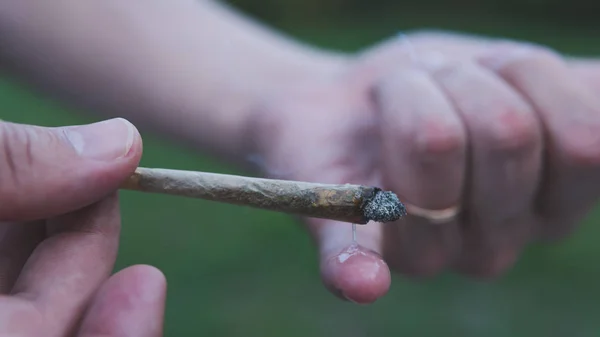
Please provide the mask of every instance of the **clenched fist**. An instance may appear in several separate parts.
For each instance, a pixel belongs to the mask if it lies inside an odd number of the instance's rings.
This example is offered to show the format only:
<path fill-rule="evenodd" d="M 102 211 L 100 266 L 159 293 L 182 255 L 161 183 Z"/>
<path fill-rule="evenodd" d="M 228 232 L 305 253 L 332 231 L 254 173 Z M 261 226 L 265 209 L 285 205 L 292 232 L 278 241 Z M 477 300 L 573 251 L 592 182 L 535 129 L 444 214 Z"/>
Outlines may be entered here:
<path fill-rule="evenodd" d="M 257 108 L 256 119 L 260 121 L 263 132 L 258 134 L 258 150 L 266 156 L 268 166 L 288 173 L 287 178 L 333 183 L 354 183 L 381 186 L 397 193 L 409 210 L 410 215 L 394 224 L 359 226 L 358 247 L 353 245 L 348 224 L 312 219 L 306 221 L 319 246 L 323 281 L 333 292 L 354 302 L 369 303 L 386 293 L 390 284 L 390 267 L 407 275 L 428 276 L 450 269 L 473 276 L 486 277 L 497 276 L 511 267 L 525 246 L 534 240 L 562 238 L 572 230 L 595 203 L 600 193 L 600 106 L 599 65 L 591 64 L 583 77 L 580 65 L 548 49 L 523 43 L 476 39 L 450 35 L 423 34 L 388 42 L 358 55 L 345 72 L 322 85 L 299 88 L 280 93 Z"/>

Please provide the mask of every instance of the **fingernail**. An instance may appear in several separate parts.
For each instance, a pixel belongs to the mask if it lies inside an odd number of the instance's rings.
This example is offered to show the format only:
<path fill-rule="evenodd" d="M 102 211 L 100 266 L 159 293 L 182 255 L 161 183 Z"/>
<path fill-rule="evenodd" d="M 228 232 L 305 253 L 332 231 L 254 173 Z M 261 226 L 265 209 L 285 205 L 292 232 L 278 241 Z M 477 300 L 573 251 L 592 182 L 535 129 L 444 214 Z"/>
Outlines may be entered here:
<path fill-rule="evenodd" d="M 133 144 L 135 133 L 135 128 L 131 123 L 121 117 L 100 122 L 86 125 L 70 127 L 65 129 L 65 133 L 71 144 L 80 156 L 85 158 L 97 160 L 114 160 L 122 157 L 128 154 Z"/>

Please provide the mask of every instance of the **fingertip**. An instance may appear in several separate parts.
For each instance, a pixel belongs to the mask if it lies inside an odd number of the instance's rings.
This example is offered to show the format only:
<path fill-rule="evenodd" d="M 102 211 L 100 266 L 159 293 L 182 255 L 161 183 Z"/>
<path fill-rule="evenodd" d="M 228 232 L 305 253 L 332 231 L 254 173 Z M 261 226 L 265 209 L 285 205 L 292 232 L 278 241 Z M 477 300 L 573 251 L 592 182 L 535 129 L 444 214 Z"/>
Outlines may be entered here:
<path fill-rule="evenodd" d="M 165 275 L 157 268 L 147 265 L 134 265 L 118 272 L 111 277 L 100 290 L 92 304 L 83 322 L 80 334 L 82 336 L 110 336 L 155 337 L 162 336 L 167 283 Z"/>
<path fill-rule="evenodd" d="M 391 274 L 388 266 L 378 254 L 363 247 L 358 245 L 353 244 L 348 246 L 340 252 L 329 257 L 322 262 L 322 274 L 323 280 L 327 287 L 335 294 L 357 304 L 371 304 L 386 294 L 390 288 L 391 280 Z"/>
<path fill-rule="evenodd" d="M 166 277 L 157 267 L 141 264 L 139 265 L 134 265 L 120 271 L 114 275 L 115 281 L 119 283 L 121 287 L 133 296 L 135 301 L 142 303 L 151 304 L 163 300 L 166 293 L 167 283 Z"/>
<path fill-rule="evenodd" d="M 139 264 L 141 265 L 135 265 L 130 267 L 124 271 L 128 272 L 131 276 L 129 277 L 135 277 L 141 280 L 147 284 L 147 289 L 152 291 L 159 290 L 161 291 L 166 290 L 167 282 L 166 277 L 163 272 L 159 269 L 153 266 L 149 265 Z"/>
<path fill-rule="evenodd" d="M 124 118 L 114 118 L 89 124 L 68 126 L 50 129 L 67 143 L 78 157 L 85 160 L 94 160 L 104 162 L 113 162 L 119 159 L 128 157 L 139 144 L 139 133 L 133 124 Z"/>
<path fill-rule="evenodd" d="M 82 172 L 92 175 L 98 175 L 99 179 L 106 180 L 106 185 L 113 185 L 132 173 L 138 165 L 141 159 L 143 150 L 143 143 L 141 135 L 137 128 L 125 118 L 119 117 L 89 124 L 70 126 L 55 128 L 55 132 L 63 135 L 77 155 L 70 158 L 71 161 L 75 160 L 79 161 L 78 165 L 82 168 Z"/>

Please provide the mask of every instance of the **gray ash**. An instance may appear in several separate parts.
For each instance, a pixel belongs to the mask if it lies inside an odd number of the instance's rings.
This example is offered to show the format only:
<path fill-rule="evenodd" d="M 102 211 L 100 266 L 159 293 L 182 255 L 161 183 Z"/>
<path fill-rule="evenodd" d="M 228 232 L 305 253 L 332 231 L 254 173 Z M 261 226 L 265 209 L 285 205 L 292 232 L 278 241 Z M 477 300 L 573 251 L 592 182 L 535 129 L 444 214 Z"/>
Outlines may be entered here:
<path fill-rule="evenodd" d="M 405 207 L 394 193 L 389 191 L 378 191 L 373 198 L 364 205 L 363 212 L 366 219 L 378 222 L 393 222 L 408 214 Z"/>

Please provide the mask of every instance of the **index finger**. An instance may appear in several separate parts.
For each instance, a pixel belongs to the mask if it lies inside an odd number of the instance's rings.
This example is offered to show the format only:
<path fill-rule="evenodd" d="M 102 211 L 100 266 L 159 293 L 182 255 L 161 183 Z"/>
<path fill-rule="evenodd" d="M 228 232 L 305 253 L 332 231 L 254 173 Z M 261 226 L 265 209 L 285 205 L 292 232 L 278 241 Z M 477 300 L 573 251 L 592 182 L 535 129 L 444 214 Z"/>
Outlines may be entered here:
<path fill-rule="evenodd" d="M 49 237 L 38 245 L 23 268 L 13 288 L 11 295 L 30 301 L 43 318 L 45 335 L 50 337 L 67 335 L 74 329 L 89 301 L 101 283 L 107 279 L 113 269 L 117 254 L 120 228 L 118 197 L 115 194 L 93 205 L 78 211 L 52 219 L 47 222 L 47 230 Z"/>

